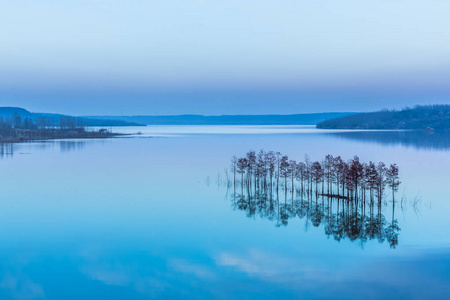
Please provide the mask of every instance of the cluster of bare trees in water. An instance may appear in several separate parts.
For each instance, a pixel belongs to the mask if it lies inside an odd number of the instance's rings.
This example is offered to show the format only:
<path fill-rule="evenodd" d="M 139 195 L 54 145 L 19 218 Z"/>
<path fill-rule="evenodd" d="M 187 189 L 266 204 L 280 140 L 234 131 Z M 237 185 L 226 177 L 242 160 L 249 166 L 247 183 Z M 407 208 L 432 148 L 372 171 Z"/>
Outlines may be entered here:
<path fill-rule="evenodd" d="M 231 161 L 231 172 L 226 174 L 227 185 L 229 189 L 233 188 L 232 197 L 233 208 L 246 211 L 248 217 L 258 216 L 272 220 L 276 220 L 278 226 L 286 226 L 291 218 L 306 218 L 306 225 L 311 224 L 315 227 L 323 224 L 327 236 L 331 236 L 336 240 L 348 239 L 352 241 L 358 240 L 363 244 L 368 240 L 377 240 L 381 243 L 387 241 L 393 249 L 398 245 L 398 233 L 400 229 L 395 218 L 395 201 L 394 196 L 400 184 L 398 167 L 394 164 L 388 167 L 382 162 L 361 163 L 357 156 L 348 161 L 344 161 L 340 156 L 335 157 L 328 155 L 321 161 L 311 161 L 307 154 L 303 162 L 297 162 L 278 152 L 266 152 L 262 150 L 257 153 L 251 150 L 244 157 L 238 158 L 234 156 Z M 388 222 L 383 213 L 383 198 L 386 188 L 390 188 L 392 192 L 392 219 Z M 284 201 L 280 201 L 279 190 L 284 190 Z"/>
<path fill-rule="evenodd" d="M 297 192 L 301 194 L 322 195 L 333 198 L 340 198 L 352 201 L 365 200 L 368 195 L 372 201 L 375 196 L 380 203 L 387 186 L 391 189 L 393 198 L 400 185 L 399 170 L 396 164 L 391 164 L 388 168 L 383 162 L 375 163 L 371 161 L 367 163 L 361 163 L 358 156 L 348 161 L 343 160 L 340 156 L 335 157 L 328 155 L 321 161 L 311 161 L 307 154 L 303 162 L 298 162 L 279 152 L 261 150 L 257 153 L 251 149 L 244 157 L 238 158 L 234 155 L 231 161 L 231 169 L 234 185 L 240 182 L 241 187 L 258 190 L 278 190 L 283 187 L 286 193 L 289 190 Z"/>

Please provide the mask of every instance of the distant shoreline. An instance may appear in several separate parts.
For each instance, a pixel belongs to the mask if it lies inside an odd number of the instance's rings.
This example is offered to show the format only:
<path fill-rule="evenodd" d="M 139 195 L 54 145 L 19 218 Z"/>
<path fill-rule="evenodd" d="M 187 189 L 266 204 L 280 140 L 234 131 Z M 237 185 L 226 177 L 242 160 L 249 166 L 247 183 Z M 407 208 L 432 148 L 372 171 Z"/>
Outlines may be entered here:
<path fill-rule="evenodd" d="M 132 134 L 118 133 L 107 132 L 93 131 L 62 131 L 56 130 L 46 131 L 36 130 L 31 132 L 25 132 L 25 135 L 19 134 L 15 137 L 8 137 L 6 138 L 0 137 L 0 144 L 19 143 L 33 142 L 42 141 L 64 139 L 103 139 L 112 138 L 131 135 Z M 27 133 L 30 135 L 26 135 Z"/>
<path fill-rule="evenodd" d="M 206 115 L 163 115 L 159 116 L 155 115 L 116 116 L 86 116 L 86 118 L 99 121 L 106 120 L 110 120 L 149 125 L 255 125 L 311 125 L 315 125 L 326 120 L 356 114 L 351 112 L 334 112 L 330 113 L 315 113 L 280 115 L 216 115 L 210 116 Z"/>
<path fill-rule="evenodd" d="M 355 114 L 326 120 L 317 124 L 317 128 L 322 129 L 399 129 L 422 130 L 431 133 L 435 131 L 450 131 L 450 105 L 419 105 L 412 108 L 405 108 L 401 110 L 384 110 L 376 112 Z"/>

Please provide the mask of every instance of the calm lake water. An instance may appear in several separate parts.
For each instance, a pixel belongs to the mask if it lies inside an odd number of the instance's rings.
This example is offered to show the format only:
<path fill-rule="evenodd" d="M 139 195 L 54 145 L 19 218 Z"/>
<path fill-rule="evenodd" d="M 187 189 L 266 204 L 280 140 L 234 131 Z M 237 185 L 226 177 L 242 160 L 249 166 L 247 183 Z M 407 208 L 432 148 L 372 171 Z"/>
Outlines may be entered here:
<path fill-rule="evenodd" d="M 105 140 L 70 140 L 4 145 L 0 148 L 0 299 L 146 299 L 153 298 L 186 299 L 278 299 L 373 299 L 377 298 L 400 299 L 450 298 L 450 137 L 443 134 L 428 135 L 412 132 L 319 131 L 309 126 L 156 126 L 113 129 L 119 132 L 143 132 L 139 135 Z M 382 213 L 387 226 L 395 219 L 398 225 L 398 244 L 391 248 L 387 240 L 343 237 L 338 241 L 335 235 L 331 234 L 324 217 L 321 223 L 309 217 L 291 213 L 286 226 L 280 223 L 280 208 L 275 206 L 275 214 L 271 219 L 236 207 L 232 191 L 223 184 L 224 168 L 228 168 L 232 155 L 243 156 L 250 149 L 279 151 L 301 161 L 306 152 L 314 160 L 320 160 L 327 154 L 340 155 L 347 160 L 357 154 L 363 162 L 380 161 L 399 164 L 402 183 L 396 197 L 397 203 L 392 217 L 392 199 L 387 195 Z M 322 200 L 318 200 L 311 209 L 328 213 Z M 278 202 L 282 204 L 295 200 L 282 194 Z"/>

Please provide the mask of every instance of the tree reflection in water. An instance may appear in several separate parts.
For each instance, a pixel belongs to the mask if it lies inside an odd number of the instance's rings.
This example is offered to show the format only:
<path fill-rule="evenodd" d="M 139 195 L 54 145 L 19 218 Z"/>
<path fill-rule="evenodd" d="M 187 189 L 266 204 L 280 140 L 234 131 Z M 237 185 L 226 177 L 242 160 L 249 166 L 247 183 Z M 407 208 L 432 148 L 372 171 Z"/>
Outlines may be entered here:
<path fill-rule="evenodd" d="M 233 191 L 228 195 L 231 199 L 233 209 L 244 211 L 247 217 L 252 218 L 256 216 L 276 222 L 276 227 L 287 226 L 290 220 L 296 218 L 305 219 L 316 228 L 323 224 L 325 234 L 337 241 L 348 239 L 352 241 L 358 241 L 363 244 L 370 240 L 376 240 L 381 243 L 388 242 L 391 248 L 396 248 L 400 229 L 398 221 L 395 217 L 395 210 L 393 210 L 391 219 L 387 220 L 382 210 L 386 207 L 385 203 L 380 204 L 376 201 L 352 201 L 324 196 L 313 196 L 306 194 L 304 198 L 297 192 L 283 195 L 284 201 L 280 200 L 279 193 L 273 193 L 245 188 L 243 193 L 241 187 L 232 186 Z"/>

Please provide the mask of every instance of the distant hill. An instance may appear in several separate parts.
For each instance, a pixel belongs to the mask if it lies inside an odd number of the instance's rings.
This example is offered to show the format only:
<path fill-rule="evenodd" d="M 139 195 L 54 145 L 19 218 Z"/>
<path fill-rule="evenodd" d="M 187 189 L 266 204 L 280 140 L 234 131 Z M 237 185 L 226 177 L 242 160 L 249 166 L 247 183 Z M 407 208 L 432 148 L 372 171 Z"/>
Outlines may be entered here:
<path fill-rule="evenodd" d="M 17 107 L 0 107 L 0 116 L 5 117 L 11 117 L 15 115 L 16 114 L 22 117 L 31 117 L 32 115 L 32 113 L 27 110 L 23 108 Z"/>
<path fill-rule="evenodd" d="M 280 115 L 225 115 L 215 116 L 193 115 L 181 115 L 159 116 L 144 115 L 140 116 L 88 116 L 91 118 L 101 120 L 105 119 L 120 120 L 130 122 L 135 122 L 150 125 L 315 125 L 320 122 L 333 118 L 351 115 L 356 113 L 345 112 L 340 113 L 324 113 L 302 114 Z"/>
<path fill-rule="evenodd" d="M 59 126 L 61 118 L 68 117 L 70 116 L 60 114 L 40 113 L 33 113 L 23 108 L 15 107 L 0 107 L 0 118 L 6 119 L 10 119 L 15 116 L 19 116 L 24 119 L 28 118 L 34 122 L 45 122 L 46 126 Z M 92 127 L 97 126 L 101 127 L 102 126 L 142 126 L 144 125 L 135 122 L 131 122 L 123 120 L 112 120 L 107 118 L 103 119 L 98 119 L 82 117 L 75 117 L 85 126 Z"/>
<path fill-rule="evenodd" d="M 402 110 L 385 110 L 377 112 L 356 114 L 332 119 L 323 121 L 317 124 L 317 128 L 326 129 L 421 129 L 450 130 L 450 105 L 429 105 L 425 106 L 416 106 L 412 108 L 406 108 Z"/>

